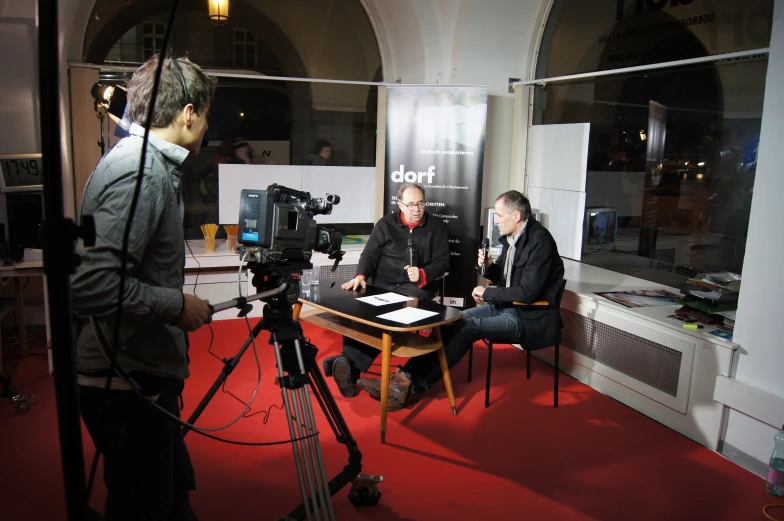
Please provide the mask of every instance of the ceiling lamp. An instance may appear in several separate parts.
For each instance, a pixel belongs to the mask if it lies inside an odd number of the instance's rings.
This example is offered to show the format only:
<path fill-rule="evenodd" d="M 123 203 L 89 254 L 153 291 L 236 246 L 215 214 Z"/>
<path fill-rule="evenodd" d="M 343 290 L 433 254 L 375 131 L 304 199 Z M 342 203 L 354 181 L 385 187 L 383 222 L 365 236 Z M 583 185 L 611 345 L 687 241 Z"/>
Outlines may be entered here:
<path fill-rule="evenodd" d="M 212 23 L 217 26 L 221 26 L 227 23 L 229 11 L 229 0 L 208 0 L 209 12 L 209 17 Z"/>

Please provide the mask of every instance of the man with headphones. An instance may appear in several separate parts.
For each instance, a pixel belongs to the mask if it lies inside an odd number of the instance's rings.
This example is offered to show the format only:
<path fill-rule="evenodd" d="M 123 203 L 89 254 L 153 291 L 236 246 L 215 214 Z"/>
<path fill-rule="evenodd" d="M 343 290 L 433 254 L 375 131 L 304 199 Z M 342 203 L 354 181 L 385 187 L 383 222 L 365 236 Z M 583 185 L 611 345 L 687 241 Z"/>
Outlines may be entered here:
<path fill-rule="evenodd" d="M 106 520 L 196 520 L 187 496 L 195 487 L 194 473 L 180 426 L 171 416 L 179 418 L 178 400 L 188 374 L 188 334 L 211 320 L 208 301 L 183 293 L 185 254 L 181 186 L 182 164 L 189 154 L 198 154 L 208 125 L 207 118 L 216 82 L 186 58 L 165 58 L 153 113 L 147 122 L 159 59 L 157 55 L 142 65 L 131 78 L 128 91 L 129 115 L 133 122 L 129 136 L 117 143 L 101 160 L 87 182 L 83 196 L 81 214 L 95 217 L 96 244 L 80 252 L 82 261 L 72 279 L 73 305 L 82 326 L 77 343 L 77 368 L 82 418 L 104 461 L 104 479 L 108 492 L 104 515 Z M 137 181 L 146 124 L 150 127 L 138 204 L 134 212 L 126 255 L 122 319 L 117 325 L 117 307 L 122 275 L 123 240 Z M 119 344 L 114 346 L 115 328 L 119 328 Z M 117 349 L 114 372 L 109 360 Z"/>

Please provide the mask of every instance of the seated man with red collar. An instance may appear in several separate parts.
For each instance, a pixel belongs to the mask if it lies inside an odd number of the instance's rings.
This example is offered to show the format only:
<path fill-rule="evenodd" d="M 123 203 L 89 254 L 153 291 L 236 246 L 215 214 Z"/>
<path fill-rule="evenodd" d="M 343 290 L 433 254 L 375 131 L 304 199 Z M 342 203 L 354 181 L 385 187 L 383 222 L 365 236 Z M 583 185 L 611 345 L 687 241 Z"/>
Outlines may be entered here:
<path fill-rule="evenodd" d="M 361 255 L 356 277 L 342 285 L 342 289 L 351 291 L 366 287 L 368 278 L 373 278 L 372 285 L 390 291 L 421 299 L 433 299 L 439 279 L 448 271 L 450 258 L 447 227 L 443 221 L 425 212 L 425 188 L 418 184 L 403 183 L 397 194 L 399 211 L 387 215 L 378 221 Z M 343 354 L 327 358 L 323 361 L 324 373 L 333 375 L 342 396 L 353 397 L 356 393 L 356 384 L 360 374 L 368 370 L 381 351 L 349 338 L 344 338 Z"/>

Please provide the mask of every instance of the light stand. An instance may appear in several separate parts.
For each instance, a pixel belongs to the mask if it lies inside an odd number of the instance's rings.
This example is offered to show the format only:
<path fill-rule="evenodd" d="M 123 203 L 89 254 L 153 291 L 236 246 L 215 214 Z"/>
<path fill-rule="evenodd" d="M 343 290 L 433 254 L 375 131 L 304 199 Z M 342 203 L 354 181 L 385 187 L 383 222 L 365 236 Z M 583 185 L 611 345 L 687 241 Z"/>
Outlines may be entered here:
<path fill-rule="evenodd" d="M 339 409 L 315 360 L 317 349 L 305 339 L 300 323 L 293 315 L 292 304 L 296 302 L 299 292 L 299 283 L 292 274 L 313 266 L 308 262 L 288 264 L 285 268 L 249 263 L 251 271 L 254 275 L 253 284 L 258 289 L 275 288 L 263 291 L 252 297 L 238 299 L 214 306 L 215 311 L 237 307 L 241 309 L 240 316 L 246 315 L 251 309 L 247 302 L 259 299 L 264 300 L 263 315 L 235 356 L 224 360 L 224 368 L 187 422 L 193 424 L 232 371 L 248 347 L 262 330 L 271 331 L 270 342 L 274 347 L 277 364 L 279 385 L 282 389 L 289 430 L 293 443 L 294 456 L 303 503 L 280 520 L 335 520 L 330 497 L 350 482 L 353 486 L 348 497 L 355 506 L 376 505 L 381 495 L 376 486 L 383 478 L 361 473 L 361 453 Z M 310 395 L 311 388 L 338 441 L 346 446 L 349 454 L 348 463 L 338 475 L 327 481 Z"/>
<path fill-rule="evenodd" d="M 97 118 L 99 119 L 100 133 L 100 139 L 97 143 L 101 150 L 101 156 L 102 158 L 105 152 L 104 129 L 104 114 L 99 107 L 100 107 L 99 103 L 96 101 L 94 105 L 94 108 L 97 113 Z"/>
<path fill-rule="evenodd" d="M 85 218 L 79 227 L 70 219 L 65 218 L 63 192 L 60 116 L 60 66 L 58 20 L 58 0 L 42 1 L 37 2 L 38 16 L 39 84 L 40 113 L 48 117 L 41 117 L 41 133 L 42 155 L 45 164 L 44 177 L 44 266 L 49 301 L 55 393 L 61 458 L 68 521 L 85 521 L 87 512 L 86 482 L 77 389 L 73 335 L 70 276 L 74 271 L 79 258 L 75 255 L 75 241 L 81 236 L 87 246 L 94 242 L 94 224 Z"/>

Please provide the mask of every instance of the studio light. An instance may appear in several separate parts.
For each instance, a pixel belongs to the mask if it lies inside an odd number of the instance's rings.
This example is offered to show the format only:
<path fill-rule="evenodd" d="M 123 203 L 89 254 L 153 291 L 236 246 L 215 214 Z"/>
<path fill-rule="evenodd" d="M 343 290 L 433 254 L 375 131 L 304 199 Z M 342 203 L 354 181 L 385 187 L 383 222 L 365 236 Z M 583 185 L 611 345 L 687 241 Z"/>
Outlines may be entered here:
<path fill-rule="evenodd" d="M 229 0 L 208 0 L 209 12 L 209 17 L 212 23 L 217 26 L 221 26 L 227 23 L 229 12 Z"/>
<path fill-rule="evenodd" d="M 95 83 L 91 90 L 91 94 L 95 101 L 95 108 L 97 112 L 99 106 L 105 111 L 118 119 L 122 118 L 127 101 L 127 92 L 123 86 L 106 85 L 99 83 Z"/>
<path fill-rule="evenodd" d="M 104 130 L 103 118 L 105 113 L 108 113 L 113 120 L 117 123 L 122 119 L 127 102 L 127 92 L 124 87 L 117 85 L 107 85 L 99 83 L 95 83 L 91 90 L 91 94 L 94 99 L 94 109 L 97 113 L 100 129 L 100 141 L 97 143 L 100 148 L 102 157 L 105 151 Z"/>

